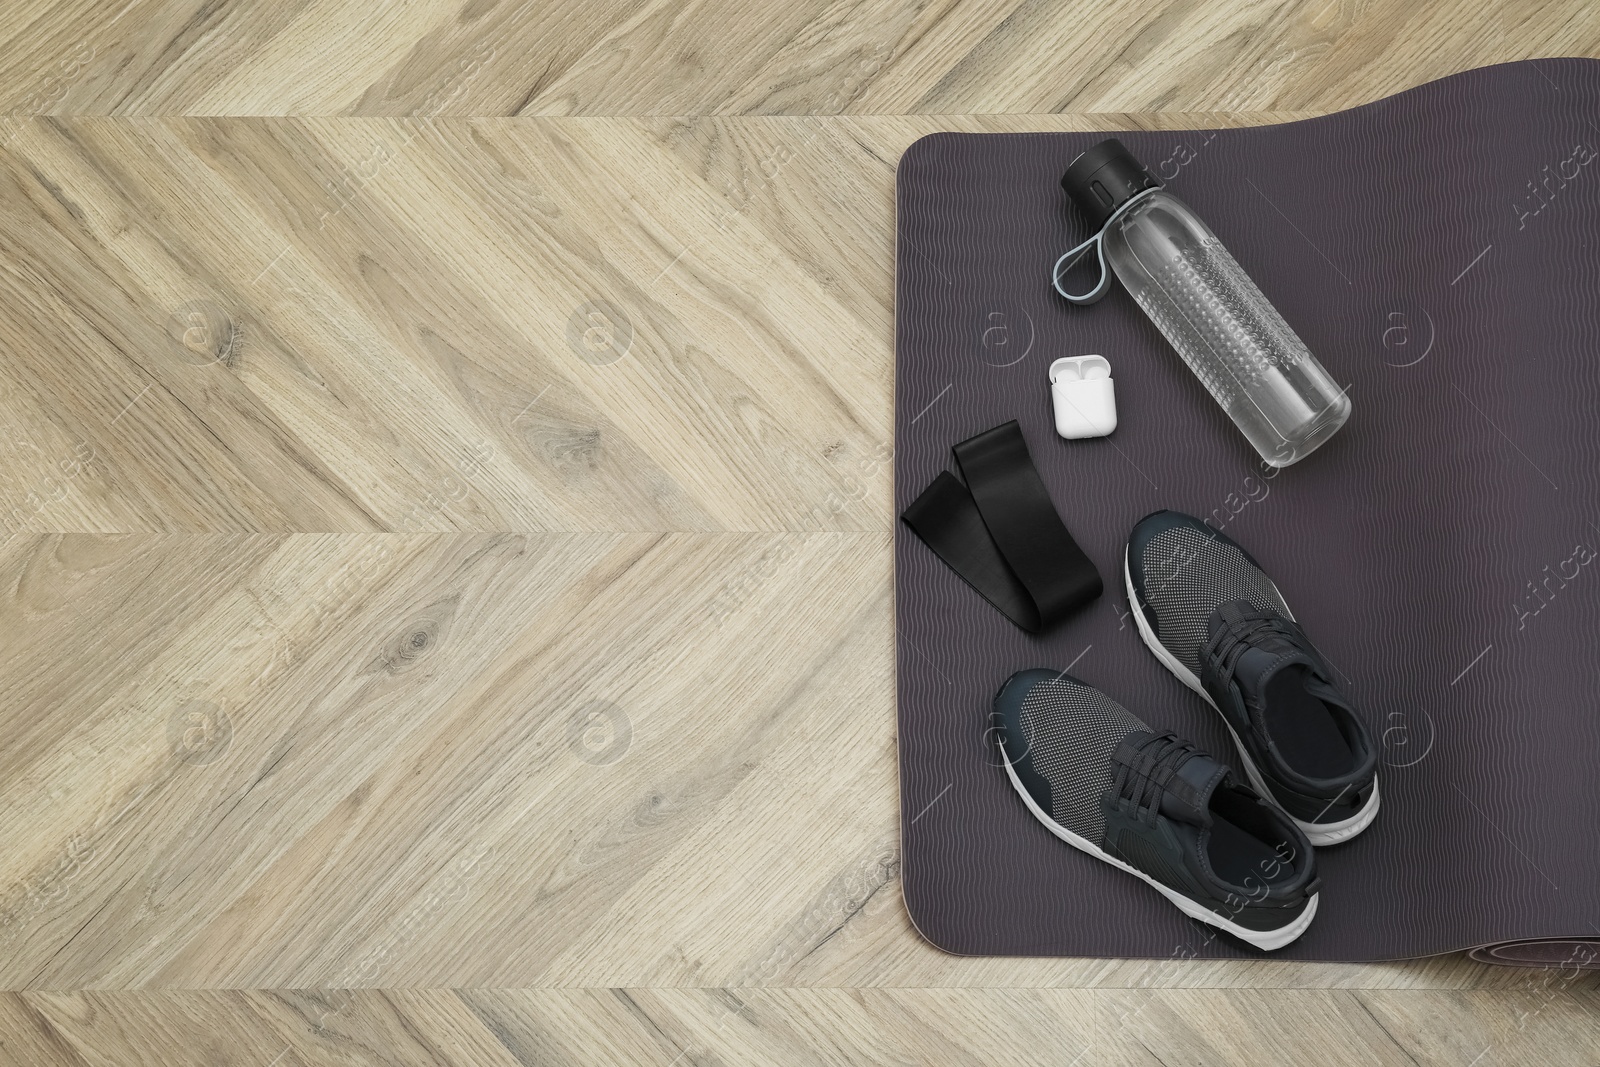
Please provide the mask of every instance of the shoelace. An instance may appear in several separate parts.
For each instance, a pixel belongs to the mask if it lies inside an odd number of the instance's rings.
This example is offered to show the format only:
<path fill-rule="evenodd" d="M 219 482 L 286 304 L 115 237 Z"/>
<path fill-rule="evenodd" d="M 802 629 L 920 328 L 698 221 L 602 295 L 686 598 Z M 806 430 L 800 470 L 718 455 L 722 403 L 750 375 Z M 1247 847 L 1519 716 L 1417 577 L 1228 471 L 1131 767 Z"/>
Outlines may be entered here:
<path fill-rule="evenodd" d="M 1159 811 L 1161 799 L 1167 784 L 1182 763 L 1200 751 L 1193 744 L 1170 732 L 1151 736 L 1139 745 L 1131 762 L 1120 761 L 1113 784 L 1114 795 L 1132 802 L 1135 812 L 1146 822 L 1153 823 Z"/>
<path fill-rule="evenodd" d="M 1225 625 L 1209 638 L 1203 649 L 1203 658 L 1221 672 L 1230 672 L 1238 656 L 1251 647 L 1260 647 L 1263 638 L 1277 637 L 1297 648 L 1304 649 L 1304 640 L 1296 627 L 1282 616 L 1256 611 L 1244 611 L 1230 606 L 1223 608 L 1221 616 Z"/>

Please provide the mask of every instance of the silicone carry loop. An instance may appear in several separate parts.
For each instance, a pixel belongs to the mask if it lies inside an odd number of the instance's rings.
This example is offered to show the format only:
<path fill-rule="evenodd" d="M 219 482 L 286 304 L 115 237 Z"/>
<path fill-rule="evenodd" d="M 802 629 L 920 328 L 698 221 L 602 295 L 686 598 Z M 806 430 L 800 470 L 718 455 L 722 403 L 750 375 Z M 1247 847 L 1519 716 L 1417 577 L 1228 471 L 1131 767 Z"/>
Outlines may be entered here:
<path fill-rule="evenodd" d="M 1052 272 L 1053 286 L 1059 294 L 1072 303 L 1080 305 L 1089 305 L 1103 298 L 1110 289 L 1111 274 L 1105 261 L 1103 249 L 1103 236 L 1106 229 L 1127 211 L 1151 194 L 1161 190 L 1160 185 L 1139 191 L 1118 207 L 1094 235 L 1058 258 Z M 1061 285 L 1061 273 L 1076 266 L 1081 257 L 1092 245 L 1095 249 L 1100 271 L 1098 282 L 1089 292 L 1081 294 L 1068 293 Z"/>

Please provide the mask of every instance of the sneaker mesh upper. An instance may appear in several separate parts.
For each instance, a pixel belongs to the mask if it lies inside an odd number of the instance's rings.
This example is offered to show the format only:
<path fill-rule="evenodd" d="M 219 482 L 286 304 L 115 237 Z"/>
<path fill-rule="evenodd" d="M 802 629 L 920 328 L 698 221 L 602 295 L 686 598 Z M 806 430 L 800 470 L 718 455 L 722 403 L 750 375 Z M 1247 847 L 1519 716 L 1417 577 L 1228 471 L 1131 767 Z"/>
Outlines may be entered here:
<path fill-rule="evenodd" d="M 1025 698 L 1019 712 L 1031 765 L 1050 785 L 1054 820 L 1098 847 L 1103 844 L 1105 826 L 1100 801 L 1114 776 L 1110 757 L 1120 741 L 1132 731 L 1150 729 L 1145 723 L 1101 692 L 1065 678 L 1038 683 Z"/>
<path fill-rule="evenodd" d="M 1199 652 L 1206 640 L 1206 623 L 1211 614 L 1220 604 L 1243 599 L 1258 610 L 1275 612 L 1290 617 L 1287 607 L 1270 579 L 1234 545 L 1218 538 L 1209 530 L 1179 525 L 1159 532 L 1148 543 L 1137 562 L 1142 571 L 1144 601 L 1155 615 L 1160 643 L 1198 677 L 1201 672 Z"/>

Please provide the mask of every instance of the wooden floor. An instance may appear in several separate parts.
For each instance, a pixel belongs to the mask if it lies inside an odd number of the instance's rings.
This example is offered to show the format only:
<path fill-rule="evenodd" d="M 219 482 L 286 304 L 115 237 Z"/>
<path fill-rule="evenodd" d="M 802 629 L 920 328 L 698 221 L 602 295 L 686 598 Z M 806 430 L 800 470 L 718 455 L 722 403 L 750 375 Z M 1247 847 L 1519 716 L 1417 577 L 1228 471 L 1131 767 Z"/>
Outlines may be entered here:
<path fill-rule="evenodd" d="M 1456 956 L 1376 966 L 954 958 L 920 940 L 900 904 L 892 660 L 890 511 L 893 167 L 908 143 L 933 130 L 1180 128 L 1270 122 L 1339 109 L 1476 65 L 1527 57 L 1600 54 L 1600 6 L 1464 3 L 899 3 L 613 0 L 113 4 L 78 0 L 0 10 L 0 725 L 0 1027 L 0 1064 L 1366 1063 L 1600 1064 L 1600 987 L 1589 977 L 1485 967 Z"/>

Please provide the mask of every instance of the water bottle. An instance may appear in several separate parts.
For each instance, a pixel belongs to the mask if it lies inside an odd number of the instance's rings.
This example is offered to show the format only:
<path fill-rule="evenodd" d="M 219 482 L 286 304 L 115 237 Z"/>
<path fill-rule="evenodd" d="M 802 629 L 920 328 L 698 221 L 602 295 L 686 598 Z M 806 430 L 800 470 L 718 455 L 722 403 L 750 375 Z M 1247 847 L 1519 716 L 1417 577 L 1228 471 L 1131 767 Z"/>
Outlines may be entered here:
<path fill-rule="evenodd" d="M 1351 401 L 1212 232 L 1190 208 L 1164 188 L 1117 139 L 1105 140 L 1076 157 L 1062 179 L 1062 187 L 1088 218 L 1097 234 L 1056 261 L 1055 288 L 1072 303 L 1093 304 L 1110 288 L 1107 264 L 1268 465 L 1281 468 L 1302 459 L 1334 434 L 1349 419 Z M 1060 277 L 1092 247 L 1098 247 L 1101 273 L 1098 284 L 1088 293 L 1068 293 Z"/>

